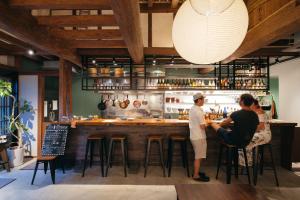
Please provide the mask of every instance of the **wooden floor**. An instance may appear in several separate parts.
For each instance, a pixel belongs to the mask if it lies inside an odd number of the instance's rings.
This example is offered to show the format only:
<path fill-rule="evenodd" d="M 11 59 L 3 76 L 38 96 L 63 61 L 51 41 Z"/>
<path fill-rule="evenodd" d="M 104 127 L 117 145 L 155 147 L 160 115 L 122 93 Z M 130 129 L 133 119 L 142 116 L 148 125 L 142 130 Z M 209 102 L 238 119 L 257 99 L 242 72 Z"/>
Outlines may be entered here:
<path fill-rule="evenodd" d="M 178 200 L 197 200 L 201 199 L 210 200 L 268 200 L 268 198 L 261 192 L 253 187 L 249 185 L 243 184 L 236 185 L 214 184 L 215 185 L 209 184 L 183 184 L 185 185 L 179 184 L 181 185 L 175 185 L 176 190 L 177 194 Z"/>

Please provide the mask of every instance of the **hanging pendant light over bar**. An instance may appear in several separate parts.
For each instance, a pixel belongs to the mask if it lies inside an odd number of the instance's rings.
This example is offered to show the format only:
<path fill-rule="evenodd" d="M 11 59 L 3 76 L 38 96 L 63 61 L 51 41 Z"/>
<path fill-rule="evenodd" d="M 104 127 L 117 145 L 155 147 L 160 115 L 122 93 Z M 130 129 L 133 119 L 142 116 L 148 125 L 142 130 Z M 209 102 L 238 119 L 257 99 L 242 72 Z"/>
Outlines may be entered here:
<path fill-rule="evenodd" d="M 198 14 L 207 16 L 219 14 L 223 12 L 229 8 L 233 3 L 236 0 L 189 0 L 190 3 L 192 7 Z"/>
<path fill-rule="evenodd" d="M 211 15 L 207 16 L 198 14 L 192 7 L 189 1 L 185 1 L 178 11 L 173 22 L 172 33 L 172 37 L 175 48 L 181 57 L 190 62 L 197 64 L 208 64 L 218 62 L 230 56 L 241 44 L 247 32 L 248 26 L 248 12 L 243 0 L 234 0 L 233 4 L 223 12 L 215 15 Z"/>

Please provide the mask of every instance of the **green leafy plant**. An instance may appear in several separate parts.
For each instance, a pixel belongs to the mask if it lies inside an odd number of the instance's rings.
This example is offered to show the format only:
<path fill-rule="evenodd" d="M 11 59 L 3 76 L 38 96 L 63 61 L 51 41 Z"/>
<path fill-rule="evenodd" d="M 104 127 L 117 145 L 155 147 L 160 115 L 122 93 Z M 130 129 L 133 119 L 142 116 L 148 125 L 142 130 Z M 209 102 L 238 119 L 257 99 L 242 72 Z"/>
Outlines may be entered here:
<path fill-rule="evenodd" d="M 27 126 L 23 123 L 22 124 L 21 117 L 22 115 L 28 112 L 34 112 L 32 107 L 28 101 L 24 101 L 22 106 L 18 108 L 18 103 L 16 98 L 12 94 L 12 85 L 10 82 L 0 79 L 0 97 L 8 97 L 12 99 L 12 111 L 10 115 L 4 117 L 9 121 L 8 131 L 11 135 L 13 137 L 18 141 L 18 145 L 20 148 L 23 144 L 23 134 L 26 134 L 29 130 Z M 17 108 L 19 112 L 17 114 Z"/>

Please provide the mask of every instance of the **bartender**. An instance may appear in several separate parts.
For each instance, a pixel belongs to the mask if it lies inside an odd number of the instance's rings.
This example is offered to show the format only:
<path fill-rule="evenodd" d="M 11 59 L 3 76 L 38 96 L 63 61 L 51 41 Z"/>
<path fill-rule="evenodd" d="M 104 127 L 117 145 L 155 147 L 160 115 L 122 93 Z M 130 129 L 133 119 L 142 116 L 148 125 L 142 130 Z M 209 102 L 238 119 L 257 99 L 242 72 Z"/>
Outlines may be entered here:
<path fill-rule="evenodd" d="M 205 127 L 206 129 L 205 114 L 202 108 L 204 104 L 205 97 L 202 93 L 198 93 L 193 96 L 194 104 L 191 108 L 189 114 L 189 120 L 190 138 L 193 148 L 195 156 L 194 165 L 194 170 L 193 179 L 196 181 L 208 182 L 210 180 L 208 176 L 203 172 L 200 172 L 200 168 L 202 160 L 206 158 L 207 145 Z"/>

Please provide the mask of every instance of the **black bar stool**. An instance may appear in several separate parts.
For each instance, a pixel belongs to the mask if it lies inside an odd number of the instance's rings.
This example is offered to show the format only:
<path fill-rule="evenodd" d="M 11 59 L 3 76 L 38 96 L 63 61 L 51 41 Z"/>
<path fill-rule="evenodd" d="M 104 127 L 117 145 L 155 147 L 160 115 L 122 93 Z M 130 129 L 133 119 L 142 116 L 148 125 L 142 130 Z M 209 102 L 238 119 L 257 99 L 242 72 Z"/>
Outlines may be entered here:
<path fill-rule="evenodd" d="M 6 172 L 10 172 L 10 168 L 7 154 L 7 150 L 5 144 L 0 144 L 0 154 L 2 161 L 0 161 L 0 165 L 4 165 L 2 166 L 8 171 Z"/>
<path fill-rule="evenodd" d="M 167 160 L 168 176 L 169 177 L 171 176 L 171 172 L 173 160 L 173 157 L 174 147 L 176 143 L 179 143 L 181 147 L 181 154 L 183 167 L 186 168 L 187 172 L 187 176 L 190 177 L 189 168 L 188 158 L 187 151 L 187 141 L 188 141 L 186 136 L 178 135 L 172 135 L 169 137 L 168 144 L 168 156 Z"/>
<path fill-rule="evenodd" d="M 163 136 L 161 135 L 149 135 L 147 138 L 147 148 L 145 154 L 145 163 L 144 176 L 145 178 L 147 176 L 147 172 L 149 163 L 149 158 L 151 155 L 151 144 L 152 142 L 157 143 L 159 147 L 160 161 L 161 166 L 163 170 L 163 175 L 165 178 L 165 169 L 163 153 Z"/>
<path fill-rule="evenodd" d="M 100 158 L 101 172 L 103 178 L 104 176 L 104 155 L 107 161 L 107 147 L 106 140 L 105 136 L 104 136 L 100 134 L 92 134 L 88 136 L 86 146 L 85 153 L 85 157 L 84 164 L 82 172 L 82 177 L 84 177 L 85 173 L 87 160 L 88 156 L 88 152 L 90 151 L 90 167 L 92 167 L 94 152 L 94 146 L 97 141 L 99 144 L 99 154 Z"/>
<path fill-rule="evenodd" d="M 279 188 L 279 183 L 277 175 L 277 173 L 273 156 L 272 147 L 271 143 L 267 143 L 269 144 L 265 144 L 257 146 L 258 150 L 258 154 L 255 158 L 255 160 L 257 160 L 257 162 L 253 165 L 254 169 L 253 177 L 254 181 L 254 185 L 258 184 L 257 183 L 258 173 L 258 168 L 259 166 L 260 175 L 263 175 L 264 167 L 264 148 L 267 147 L 269 151 L 271 162 L 271 170 L 273 170 L 276 183 L 276 187 L 277 185 Z M 253 152 L 254 154 L 255 152 L 255 148 Z M 259 162 L 257 158 L 259 158 Z"/>
<path fill-rule="evenodd" d="M 129 168 L 128 148 L 128 141 L 126 136 L 124 135 L 114 135 L 111 137 L 108 154 L 108 158 L 106 168 L 106 177 L 108 174 L 108 170 L 110 166 L 111 168 L 111 162 L 115 146 L 116 146 L 115 143 L 120 143 L 121 145 L 122 156 L 124 171 L 124 176 L 127 177 L 127 167 Z"/>
<path fill-rule="evenodd" d="M 245 147 L 238 147 L 234 145 L 229 145 L 222 141 L 220 144 L 220 149 L 218 159 L 217 170 L 216 179 L 218 179 L 219 171 L 222 164 L 223 149 L 225 148 L 226 152 L 226 180 L 227 184 L 230 184 L 231 182 L 232 163 L 233 161 L 234 163 L 235 173 L 235 177 L 238 178 L 238 151 L 240 148 L 243 152 L 245 159 L 247 173 L 248 179 L 248 183 L 251 184 L 249 169 L 248 162 L 246 154 L 246 150 Z"/>

